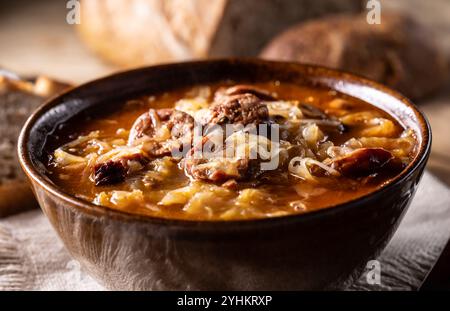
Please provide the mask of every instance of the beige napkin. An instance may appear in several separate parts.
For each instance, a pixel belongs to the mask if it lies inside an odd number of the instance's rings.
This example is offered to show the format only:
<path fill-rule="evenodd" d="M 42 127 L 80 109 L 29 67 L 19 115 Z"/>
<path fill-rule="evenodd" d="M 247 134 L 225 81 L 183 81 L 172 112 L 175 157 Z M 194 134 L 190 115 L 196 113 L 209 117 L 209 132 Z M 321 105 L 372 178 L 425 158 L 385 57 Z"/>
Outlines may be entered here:
<path fill-rule="evenodd" d="M 417 290 L 428 273 L 438 258 L 450 237 L 450 189 L 428 172 L 425 172 L 413 201 L 399 228 L 390 242 L 377 259 L 381 266 L 381 285 L 368 285 L 365 274 L 349 289 L 358 290 Z"/>
<path fill-rule="evenodd" d="M 0 290 L 103 290 L 104 288 L 86 274 L 77 262 L 71 258 L 46 219 L 41 212 L 36 210 L 17 215 L 0 221 Z M 412 290 L 417 289 L 427 273 L 435 262 L 450 236 L 450 189 L 426 172 L 420 185 L 413 202 L 400 227 L 387 247 L 377 259 L 380 263 L 381 273 L 381 285 L 368 285 L 365 275 L 349 289 L 356 290 L 368 290 L 395 289 Z"/>

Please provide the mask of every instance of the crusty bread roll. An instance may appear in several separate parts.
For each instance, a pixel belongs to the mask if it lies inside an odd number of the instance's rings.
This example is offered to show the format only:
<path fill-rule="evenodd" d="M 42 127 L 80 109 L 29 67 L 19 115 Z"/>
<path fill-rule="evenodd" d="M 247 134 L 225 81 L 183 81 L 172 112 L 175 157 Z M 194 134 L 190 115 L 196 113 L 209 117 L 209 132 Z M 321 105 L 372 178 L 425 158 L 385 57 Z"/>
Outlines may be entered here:
<path fill-rule="evenodd" d="M 371 25 L 367 23 L 365 14 L 357 15 L 346 15 L 327 17 L 299 24 L 292 27 L 273 39 L 262 52 L 261 56 L 267 59 L 296 61 L 316 64 L 348 71 L 367 77 L 393 87 L 408 96 L 415 99 L 423 97 L 435 90 L 446 81 L 448 74 L 448 64 L 445 56 L 431 40 L 432 35 L 424 28 L 409 17 L 394 13 L 383 13 L 380 25 Z"/>
<path fill-rule="evenodd" d="M 321 1 L 311 0 L 120 0 L 92 1 L 88 0 L 81 3 L 81 23 L 78 28 L 82 38 L 91 48 L 106 59 L 120 65 L 128 67 L 212 56 L 256 56 L 264 44 L 285 27 L 299 21 L 325 14 L 346 11 L 357 11 L 361 9 L 362 0 L 325 0 Z"/>
<path fill-rule="evenodd" d="M 69 87 L 69 85 L 64 83 L 54 81 L 46 77 L 39 77 L 31 81 L 18 79 L 10 74 L 0 71 L 0 182 L 0 218 L 31 208 L 37 205 L 18 162 L 16 150 L 17 140 L 22 126 L 32 111 L 46 99 L 56 94 Z"/>

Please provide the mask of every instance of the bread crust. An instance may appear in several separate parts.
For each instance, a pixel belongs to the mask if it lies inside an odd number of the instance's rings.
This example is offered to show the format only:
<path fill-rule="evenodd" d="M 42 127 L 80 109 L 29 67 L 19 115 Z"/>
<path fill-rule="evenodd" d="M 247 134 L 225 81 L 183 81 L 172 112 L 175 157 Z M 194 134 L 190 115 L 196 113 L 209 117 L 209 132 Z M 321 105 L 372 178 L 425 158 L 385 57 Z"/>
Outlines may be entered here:
<path fill-rule="evenodd" d="M 385 84 L 397 90 L 414 99 L 418 99 L 428 95 L 441 86 L 448 79 L 448 64 L 445 56 L 432 39 L 432 34 L 410 17 L 397 13 L 383 13 L 381 25 L 371 25 L 367 23 L 365 14 L 357 15 L 341 15 L 327 17 L 296 25 L 285 31 L 276 37 L 265 47 L 260 56 L 267 59 L 304 62 L 321 65 L 351 72 Z"/>
<path fill-rule="evenodd" d="M 221 19 L 227 0 L 174 0 L 111 0 L 109 1 L 83 1 L 81 7 L 81 22 L 78 26 L 78 32 L 83 41 L 96 53 L 100 55 L 106 60 L 124 67 L 136 67 L 144 64 L 161 63 L 207 56 L 212 39 Z"/>
<path fill-rule="evenodd" d="M 81 22 L 78 28 L 80 36 L 89 47 L 107 61 L 126 67 L 130 67 L 200 58 L 211 56 L 215 57 L 230 56 L 256 56 L 264 44 L 280 31 L 296 22 L 329 13 L 361 11 L 363 0 L 324 0 L 320 1 L 312 0 L 285 0 L 281 1 L 267 0 L 124 0 L 94 1 L 84 0 L 81 4 Z"/>
<path fill-rule="evenodd" d="M 21 128 L 23 124 L 34 109 L 41 104 L 44 100 L 57 94 L 70 87 L 70 85 L 66 83 L 55 81 L 43 76 L 28 80 L 22 80 L 11 74 L 0 75 L 0 129 L 2 133 L 0 140 L 0 218 L 8 216 L 37 206 L 34 196 L 19 165 L 16 152 L 17 139 Z"/>

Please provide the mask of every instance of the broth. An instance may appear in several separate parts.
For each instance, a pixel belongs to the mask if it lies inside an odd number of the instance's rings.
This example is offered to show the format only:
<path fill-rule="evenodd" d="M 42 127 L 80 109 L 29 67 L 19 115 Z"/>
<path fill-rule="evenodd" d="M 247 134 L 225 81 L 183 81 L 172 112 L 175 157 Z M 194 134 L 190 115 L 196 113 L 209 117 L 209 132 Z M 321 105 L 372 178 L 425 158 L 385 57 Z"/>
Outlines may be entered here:
<path fill-rule="evenodd" d="M 363 196 L 390 182 L 412 160 L 417 144 L 413 131 L 404 127 L 387 113 L 365 102 L 326 88 L 275 82 L 238 85 L 228 82 L 182 89 L 127 101 L 115 111 L 94 117 L 83 117 L 68 123 L 50 137 L 48 167 L 48 174 L 52 181 L 66 192 L 88 202 L 131 213 L 167 218 L 193 220 L 230 220 L 274 217 L 326 208 Z M 278 163 L 275 168 L 263 170 L 261 164 L 267 161 L 261 156 L 269 154 Z M 217 134 L 231 124 L 236 128 L 231 134 L 222 132 L 222 138 Z M 195 140 L 196 126 L 201 126 L 199 140 Z M 267 126 L 268 131 L 264 134 L 260 125 Z M 204 150 L 209 142 L 213 148 Z M 184 147 L 184 152 L 174 153 Z M 231 156 L 225 153 L 231 149 Z M 203 151 L 198 157 L 196 151 Z"/>

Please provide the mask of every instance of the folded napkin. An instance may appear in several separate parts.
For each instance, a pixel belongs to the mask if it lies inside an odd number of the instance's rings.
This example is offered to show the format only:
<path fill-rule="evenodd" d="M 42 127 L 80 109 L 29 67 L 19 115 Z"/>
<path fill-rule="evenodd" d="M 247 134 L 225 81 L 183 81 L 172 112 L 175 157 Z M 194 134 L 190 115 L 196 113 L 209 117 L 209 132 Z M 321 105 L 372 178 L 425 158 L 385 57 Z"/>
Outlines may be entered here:
<path fill-rule="evenodd" d="M 381 273 L 380 284 L 369 285 L 365 274 L 348 289 L 353 290 L 413 290 L 417 289 L 437 259 L 450 236 L 450 189 L 435 178 L 430 173 L 426 172 L 410 208 L 396 233 L 389 244 L 377 259 L 380 264 Z M 77 262 L 72 259 L 44 216 L 40 211 L 35 210 L 5 219 L 0 220 L 0 290 L 105 290 L 102 286 L 86 274 Z"/>

